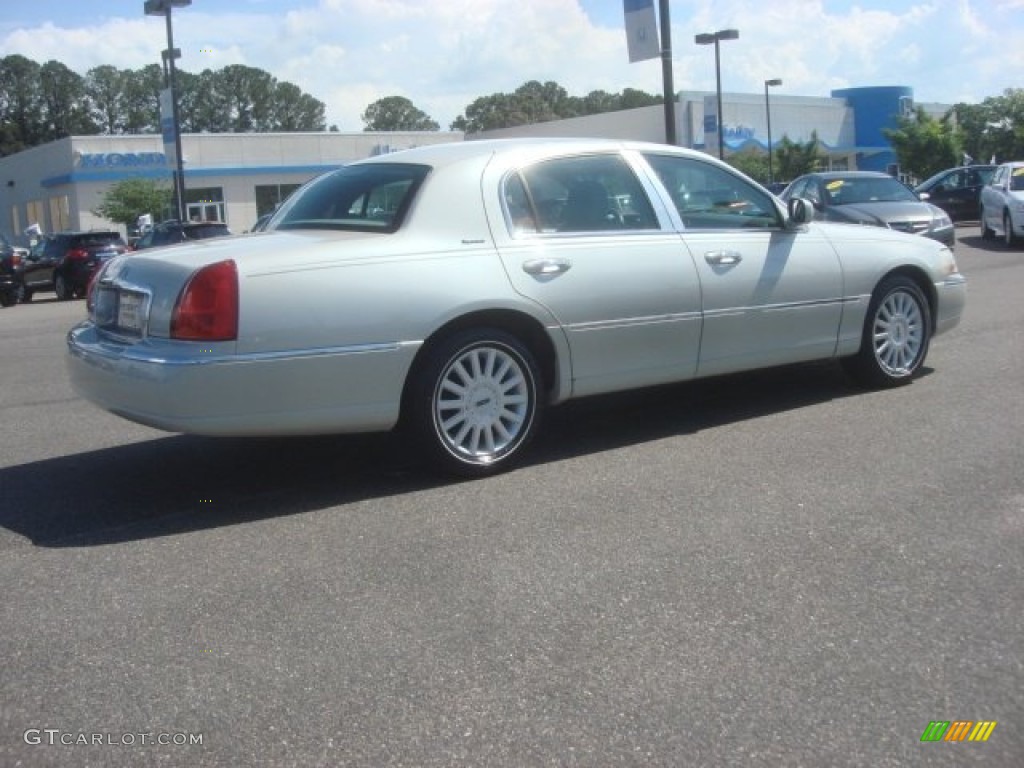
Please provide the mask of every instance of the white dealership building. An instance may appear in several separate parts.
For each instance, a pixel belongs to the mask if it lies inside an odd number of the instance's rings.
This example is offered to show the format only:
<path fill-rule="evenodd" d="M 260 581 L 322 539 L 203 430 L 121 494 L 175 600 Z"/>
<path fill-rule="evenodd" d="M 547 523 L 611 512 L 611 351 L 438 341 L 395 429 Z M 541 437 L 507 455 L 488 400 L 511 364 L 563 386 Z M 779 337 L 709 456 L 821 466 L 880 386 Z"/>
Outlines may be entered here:
<path fill-rule="evenodd" d="M 357 133 L 313 132 L 305 133 L 183 134 L 182 149 L 185 184 L 185 201 L 188 219 L 222 221 L 236 234 L 250 229 L 260 215 L 271 212 L 296 187 L 316 176 L 352 161 L 416 146 L 463 140 L 460 132 L 365 132 Z M 25 229 L 37 223 L 43 232 L 105 228 L 112 224 L 92 212 L 115 182 L 136 176 L 171 181 L 174 162 L 165 153 L 161 134 L 145 135 L 71 136 L 0 159 L 0 230 L 19 243 Z M 163 212 L 151 212 L 157 221 Z"/>

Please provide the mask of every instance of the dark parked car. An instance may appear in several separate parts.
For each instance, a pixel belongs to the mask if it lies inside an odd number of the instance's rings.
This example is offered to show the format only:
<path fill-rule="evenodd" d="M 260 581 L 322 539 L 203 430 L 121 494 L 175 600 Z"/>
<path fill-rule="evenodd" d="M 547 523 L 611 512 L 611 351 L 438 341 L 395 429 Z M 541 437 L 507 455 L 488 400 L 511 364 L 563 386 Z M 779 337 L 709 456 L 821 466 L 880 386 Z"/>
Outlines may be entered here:
<path fill-rule="evenodd" d="M 139 239 L 135 245 L 136 250 L 170 245 L 203 239 L 228 236 L 232 234 L 224 222 L 193 222 L 165 221 L 156 225 Z"/>
<path fill-rule="evenodd" d="M 920 199 L 914 191 L 895 178 L 884 173 L 865 171 L 845 171 L 841 172 L 818 172 L 805 175 L 794 180 L 781 195 L 784 201 L 800 198 L 809 199 L 814 205 L 816 219 L 844 223 L 876 226 L 931 238 L 951 247 L 955 244 L 955 231 L 949 215 L 940 208 Z"/>
<path fill-rule="evenodd" d="M 18 302 L 18 270 L 21 260 L 20 255 L 7 238 L 0 232 L 0 307 L 10 307 Z"/>
<path fill-rule="evenodd" d="M 18 270 L 18 289 L 20 302 L 29 302 L 36 292 L 53 290 L 60 301 L 84 296 L 90 280 L 96 270 L 112 257 L 127 252 L 128 246 L 117 231 L 97 230 L 84 232 L 65 232 L 48 235 L 39 240 L 22 262 Z"/>
<path fill-rule="evenodd" d="M 947 169 L 936 174 L 914 188 L 921 198 L 945 210 L 953 221 L 968 220 L 977 220 L 979 216 L 979 198 L 982 187 L 989 183 L 995 171 L 996 165 L 972 165 Z"/>

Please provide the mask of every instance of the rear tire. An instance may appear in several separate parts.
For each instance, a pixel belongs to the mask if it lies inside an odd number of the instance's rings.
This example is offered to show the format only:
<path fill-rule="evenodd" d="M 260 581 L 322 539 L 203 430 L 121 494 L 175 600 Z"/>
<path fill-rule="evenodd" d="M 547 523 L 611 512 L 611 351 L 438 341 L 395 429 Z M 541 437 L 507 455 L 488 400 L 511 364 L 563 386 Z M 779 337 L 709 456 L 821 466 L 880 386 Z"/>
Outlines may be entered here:
<path fill-rule="evenodd" d="M 541 378 L 533 353 L 518 339 L 505 331 L 494 328 L 478 328 L 458 332 L 440 341 L 428 354 L 419 370 L 414 372 L 408 404 L 409 425 L 428 460 L 442 471 L 466 477 L 480 477 L 504 471 L 518 460 L 537 430 L 543 408 Z"/>
<path fill-rule="evenodd" d="M 979 208 L 979 216 L 981 228 L 981 236 L 983 240 L 993 240 L 995 237 L 995 232 L 986 224 L 985 212 L 983 208 Z"/>
<path fill-rule="evenodd" d="M 71 289 L 63 276 L 59 274 L 55 276 L 54 285 L 54 289 L 58 300 L 63 301 L 70 300 L 73 296 Z"/>
<path fill-rule="evenodd" d="M 1015 246 L 1017 240 L 1012 227 L 1012 219 L 1010 214 L 1008 211 L 1004 213 L 1003 222 L 1004 236 L 1003 238 L 1004 244 L 1007 248 L 1011 248 Z"/>
<path fill-rule="evenodd" d="M 907 277 L 896 275 L 883 279 L 873 294 L 865 321 L 860 351 L 854 356 L 843 360 L 844 367 L 862 385 L 875 388 L 893 387 L 908 383 L 920 369 L 927 355 L 931 333 L 930 307 L 923 293 L 917 284 Z"/>

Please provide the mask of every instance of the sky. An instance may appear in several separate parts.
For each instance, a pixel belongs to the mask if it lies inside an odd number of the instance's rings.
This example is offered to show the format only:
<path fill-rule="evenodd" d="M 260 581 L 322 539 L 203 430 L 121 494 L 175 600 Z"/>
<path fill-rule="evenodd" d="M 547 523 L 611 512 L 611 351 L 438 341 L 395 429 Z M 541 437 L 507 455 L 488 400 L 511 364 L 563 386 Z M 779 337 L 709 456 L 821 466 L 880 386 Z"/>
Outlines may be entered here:
<path fill-rule="evenodd" d="M 194 0 L 189 6 L 172 11 L 174 45 L 183 52 L 177 66 L 192 73 L 238 64 L 259 68 L 325 102 L 327 122 L 343 131 L 362 131 L 365 107 L 385 96 L 403 95 L 447 129 L 475 98 L 498 92 L 511 92 L 528 80 L 555 81 L 574 96 L 633 88 L 660 95 L 663 91 L 661 60 L 628 63 L 622 0 Z M 714 91 L 714 49 L 694 44 L 694 34 L 735 27 L 740 39 L 721 43 L 722 88 L 725 92 L 762 93 L 765 79 L 782 78 L 773 95 L 825 97 L 839 87 L 910 86 L 917 102 L 974 103 L 1024 85 L 1024 0 L 670 0 L 674 84 L 676 91 Z M 21 54 L 42 64 L 53 58 L 82 75 L 102 63 L 133 70 L 158 61 L 167 41 L 165 20 L 143 15 L 144 0 L 0 0 L 0 55 Z"/>

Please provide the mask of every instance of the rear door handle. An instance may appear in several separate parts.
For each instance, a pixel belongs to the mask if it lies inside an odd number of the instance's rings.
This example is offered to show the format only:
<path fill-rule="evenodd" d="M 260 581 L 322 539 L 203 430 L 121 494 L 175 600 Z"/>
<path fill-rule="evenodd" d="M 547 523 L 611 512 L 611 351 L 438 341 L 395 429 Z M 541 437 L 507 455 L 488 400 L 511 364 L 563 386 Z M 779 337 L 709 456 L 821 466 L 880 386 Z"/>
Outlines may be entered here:
<path fill-rule="evenodd" d="M 705 253 L 705 259 L 709 264 L 716 265 L 733 265 L 742 261 L 742 257 L 740 253 L 733 251 L 710 251 Z"/>
<path fill-rule="evenodd" d="M 526 273 L 537 276 L 552 275 L 563 273 L 571 269 L 572 263 L 570 259 L 562 258 L 542 258 L 540 259 L 532 259 L 523 263 L 522 268 Z"/>

